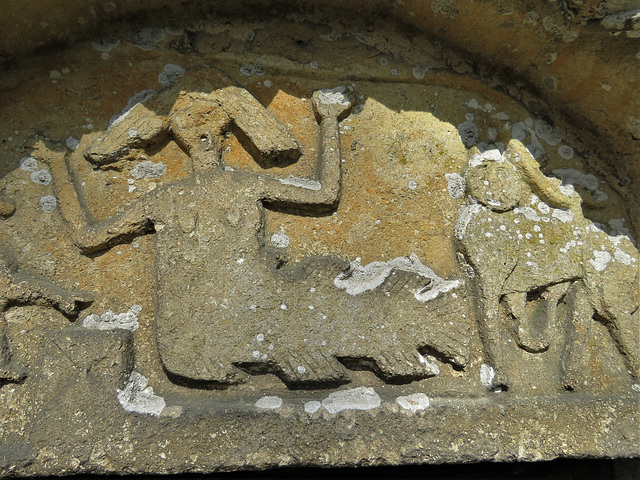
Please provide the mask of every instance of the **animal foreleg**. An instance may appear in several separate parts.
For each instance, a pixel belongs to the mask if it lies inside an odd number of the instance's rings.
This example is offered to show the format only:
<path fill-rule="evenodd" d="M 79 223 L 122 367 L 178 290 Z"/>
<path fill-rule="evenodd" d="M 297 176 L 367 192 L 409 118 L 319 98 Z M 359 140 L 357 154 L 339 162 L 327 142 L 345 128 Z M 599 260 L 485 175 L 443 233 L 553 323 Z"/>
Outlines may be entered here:
<path fill-rule="evenodd" d="M 615 343 L 618 350 L 623 357 L 625 364 L 634 380 L 640 383 L 640 354 L 639 350 L 640 336 L 640 310 L 636 309 L 635 314 L 625 315 L 621 315 L 617 317 L 609 316 L 603 317 L 606 321 L 606 325 Z"/>
<path fill-rule="evenodd" d="M 499 295 L 496 293 L 487 294 L 486 291 L 482 303 L 482 312 L 479 327 L 485 352 L 485 356 L 487 363 L 493 367 L 495 373 L 490 385 L 488 387 L 494 390 L 500 389 L 504 390 L 509 388 L 509 382 L 508 377 L 505 371 L 505 363 L 502 345 L 502 334 L 500 326 L 499 311 Z"/>

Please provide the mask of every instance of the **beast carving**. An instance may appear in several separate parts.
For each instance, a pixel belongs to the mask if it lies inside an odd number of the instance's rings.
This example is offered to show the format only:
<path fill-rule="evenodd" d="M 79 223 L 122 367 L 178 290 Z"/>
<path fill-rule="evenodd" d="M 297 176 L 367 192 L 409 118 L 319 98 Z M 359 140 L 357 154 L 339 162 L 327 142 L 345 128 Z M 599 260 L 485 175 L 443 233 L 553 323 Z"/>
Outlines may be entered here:
<path fill-rule="evenodd" d="M 497 149 L 474 155 L 463 173 L 466 183 L 467 202 L 460 210 L 456 228 L 456 240 L 462 264 L 466 267 L 476 288 L 479 324 L 487 361 L 495 370 L 491 388 L 502 389 L 509 387 L 503 351 L 511 329 L 517 343 L 528 352 L 543 352 L 553 340 L 565 342 L 565 383 L 569 388 L 573 384 L 571 360 L 577 357 L 579 348 L 570 338 L 549 339 L 547 326 L 555 322 L 558 303 L 569 294 L 572 298 L 572 318 L 574 322 L 590 320 L 595 316 L 606 325 L 633 378 L 640 379 L 639 346 L 638 251 L 628 237 L 609 235 L 583 216 L 580 197 L 572 188 L 542 174 L 536 161 L 520 142 L 512 139 L 503 155 Z M 500 318 L 501 303 L 513 321 L 510 328 Z"/>

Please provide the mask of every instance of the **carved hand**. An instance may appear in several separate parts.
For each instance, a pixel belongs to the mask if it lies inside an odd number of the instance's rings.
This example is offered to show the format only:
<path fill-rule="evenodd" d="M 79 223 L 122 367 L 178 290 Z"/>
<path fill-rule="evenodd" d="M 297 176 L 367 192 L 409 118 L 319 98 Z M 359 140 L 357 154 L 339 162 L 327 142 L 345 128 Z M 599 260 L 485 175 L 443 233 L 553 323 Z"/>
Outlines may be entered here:
<path fill-rule="evenodd" d="M 316 113 L 321 119 L 334 117 L 340 120 L 347 116 L 351 109 L 354 103 L 346 87 L 342 86 L 338 86 L 331 89 L 326 89 L 315 91 L 312 96 L 313 107 Z"/>

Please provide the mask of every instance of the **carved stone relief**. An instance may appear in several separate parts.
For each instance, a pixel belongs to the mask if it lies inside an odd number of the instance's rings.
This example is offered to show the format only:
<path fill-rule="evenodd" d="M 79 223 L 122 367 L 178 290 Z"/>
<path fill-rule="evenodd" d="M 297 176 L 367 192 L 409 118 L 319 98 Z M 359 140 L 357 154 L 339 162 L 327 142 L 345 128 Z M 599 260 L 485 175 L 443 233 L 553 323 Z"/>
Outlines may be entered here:
<path fill-rule="evenodd" d="M 487 358 L 493 366 L 490 383 L 491 388 L 509 388 L 509 382 L 505 372 L 506 362 L 502 351 L 509 329 L 517 346 L 531 353 L 542 353 L 548 350 L 552 342 L 562 344 L 560 357 L 562 373 L 558 378 L 565 388 L 572 389 L 582 383 L 575 376 L 575 356 L 581 342 L 576 343 L 575 332 L 597 317 L 608 329 L 634 380 L 640 379 L 638 316 L 638 253 L 629 236 L 608 234 L 583 216 L 580 197 L 571 185 L 563 185 L 560 180 L 544 176 L 532 155 L 518 140 L 512 140 L 504 153 L 494 150 L 472 156 L 464 175 L 468 203 L 462 207 L 456 228 L 456 238 L 461 261 L 472 276 L 477 297 L 479 324 Z M 552 330 L 561 322 L 561 338 L 553 338 Z M 500 260 L 489 256 L 490 251 L 501 252 Z"/>
<path fill-rule="evenodd" d="M 384 21 L 371 37 L 341 29 L 339 21 L 276 19 L 251 22 L 223 17 L 144 30 L 121 24 L 117 38 L 105 36 L 67 47 L 65 61 L 72 66 L 43 75 L 26 64 L 11 74 L 29 80 L 23 87 L 13 78 L 0 85 L 3 113 L 0 137 L 14 131 L 22 146 L 1 151 L 13 164 L 0 181 L 0 474 L 208 471 L 299 464 L 356 464 L 371 460 L 363 439 L 374 438 L 371 454 L 391 463 L 533 459 L 606 454 L 611 442 L 618 445 L 614 456 L 636 456 L 640 375 L 640 263 L 633 215 L 638 201 L 567 119 L 525 91 L 509 92 L 473 73 L 474 61 L 433 40 L 409 45 Z M 310 425 L 319 428 L 320 446 L 295 460 L 286 442 L 308 442 Z M 52 90 L 37 115 L 22 99 L 42 85 Z M 562 436 L 574 428 L 599 432 L 566 446 Z M 136 447 L 149 452 L 128 471 L 127 457 Z M 54 110 L 67 94 L 73 98 L 62 114 Z M 548 445 L 527 442 L 548 431 Z M 341 421 L 353 418 L 354 438 Z M 335 44 L 349 55 L 334 58 Z M 332 440 L 354 449 L 339 451 Z M 601 418 L 613 433 L 602 433 Z"/>
<path fill-rule="evenodd" d="M 103 168 L 122 160 L 133 161 L 132 149 L 150 149 L 160 142 L 174 142 L 188 155 L 193 173 L 184 180 L 156 188 L 114 215 L 93 223 L 78 198 L 64 163 L 52 156 L 50 165 L 62 214 L 75 230 L 75 243 L 85 255 L 150 232 L 154 235 L 157 289 L 156 328 L 160 359 L 167 373 L 180 379 L 229 385 L 242 380 L 246 373 L 275 373 L 291 386 L 339 384 L 350 381 L 344 364 L 366 365 L 389 381 L 408 381 L 437 375 L 439 367 L 420 353 L 430 350 L 460 369 L 467 364 L 470 321 L 463 292 L 453 300 L 440 298 L 464 285 L 464 280 L 443 280 L 414 255 L 362 265 L 332 256 L 309 256 L 292 266 L 283 261 L 281 249 L 268 245 L 265 236 L 265 204 L 293 215 L 297 210 L 316 216 L 336 208 L 343 193 L 339 122 L 351 112 L 353 89 L 341 86 L 314 92 L 310 98 L 320 128 L 315 178 L 281 177 L 237 171 L 221 161 L 223 133 L 234 125 L 259 159 L 282 165 L 300 157 L 300 146 L 284 127 L 247 91 L 231 86 L 208 94 L 180 93 L 168 116 L 158 116 L 139 103 L 112 122 L 108 130 L 96 138 L 80 142 L 74 156 Z M 154 163 L 140 162 L 136 168 Z M 457 321 L 452 328 L 449 315 Z M 397 326 L 396 317 L 404 318 Z"/>

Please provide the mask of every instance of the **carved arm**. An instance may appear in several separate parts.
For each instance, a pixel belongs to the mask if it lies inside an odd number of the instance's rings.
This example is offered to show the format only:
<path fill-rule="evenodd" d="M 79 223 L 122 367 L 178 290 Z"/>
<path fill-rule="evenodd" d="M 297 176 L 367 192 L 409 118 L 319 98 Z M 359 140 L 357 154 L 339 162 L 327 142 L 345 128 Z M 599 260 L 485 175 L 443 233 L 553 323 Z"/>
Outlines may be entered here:
<path fill-rule="evenodd" d="M 0 312 L 4 311 L 12 304 L 20 304 L 24 305 L 41 304 L 52 306 L 58 309 L 67 316 L 77 313 L 79 303 L 89 303 L 93 302 L 93 296 L 90 292 L 82 291 L 68 290 L 42 278 L 38 278 L 18 268 L 17 262 L 14 256 L 8 249 L 0 247 Z"/>
<path fill-rule="evenodd" d="M 312 97 L 313 105 L 320 124 L 320 140 L 317 169 L 317 179 L 313 179 L 294 177 L 278 178 L 259 176 L 259 181 L 263 196 L 263 201 L 278 206 L 293 206 L 298 208 L 325 209 L 331 209 L 336 207 L 340 199 L 342 174 L 339 131 L 338 121 L 348 114 L 352 105 L 352 101 L 345 92 L 345 87 L 337 87 L 333 89 L 316 91 Z"/>
<path fill-rule="evenodd" d="M 132 204 L 127 206 L 124 210 L 113 216 L 96 223 L 92 220 L 86 208 L 82 204 L 79 198 L 66 161 L 63 155 L 52 152 L 41 146 L 37 155 L 49 165 L 54 181 L 54 186 L 59 202 L 62 215 L 71 228 L 75 243 L 82 253 L 86 254 L 101 250 L 122 242 L 133 236 L 140 235 L 152 230 L 152 223 L 150 219 L 150 213 L 153 203 L 149 196 L 155 196 L 159 194 L 154 191 Z"/>

